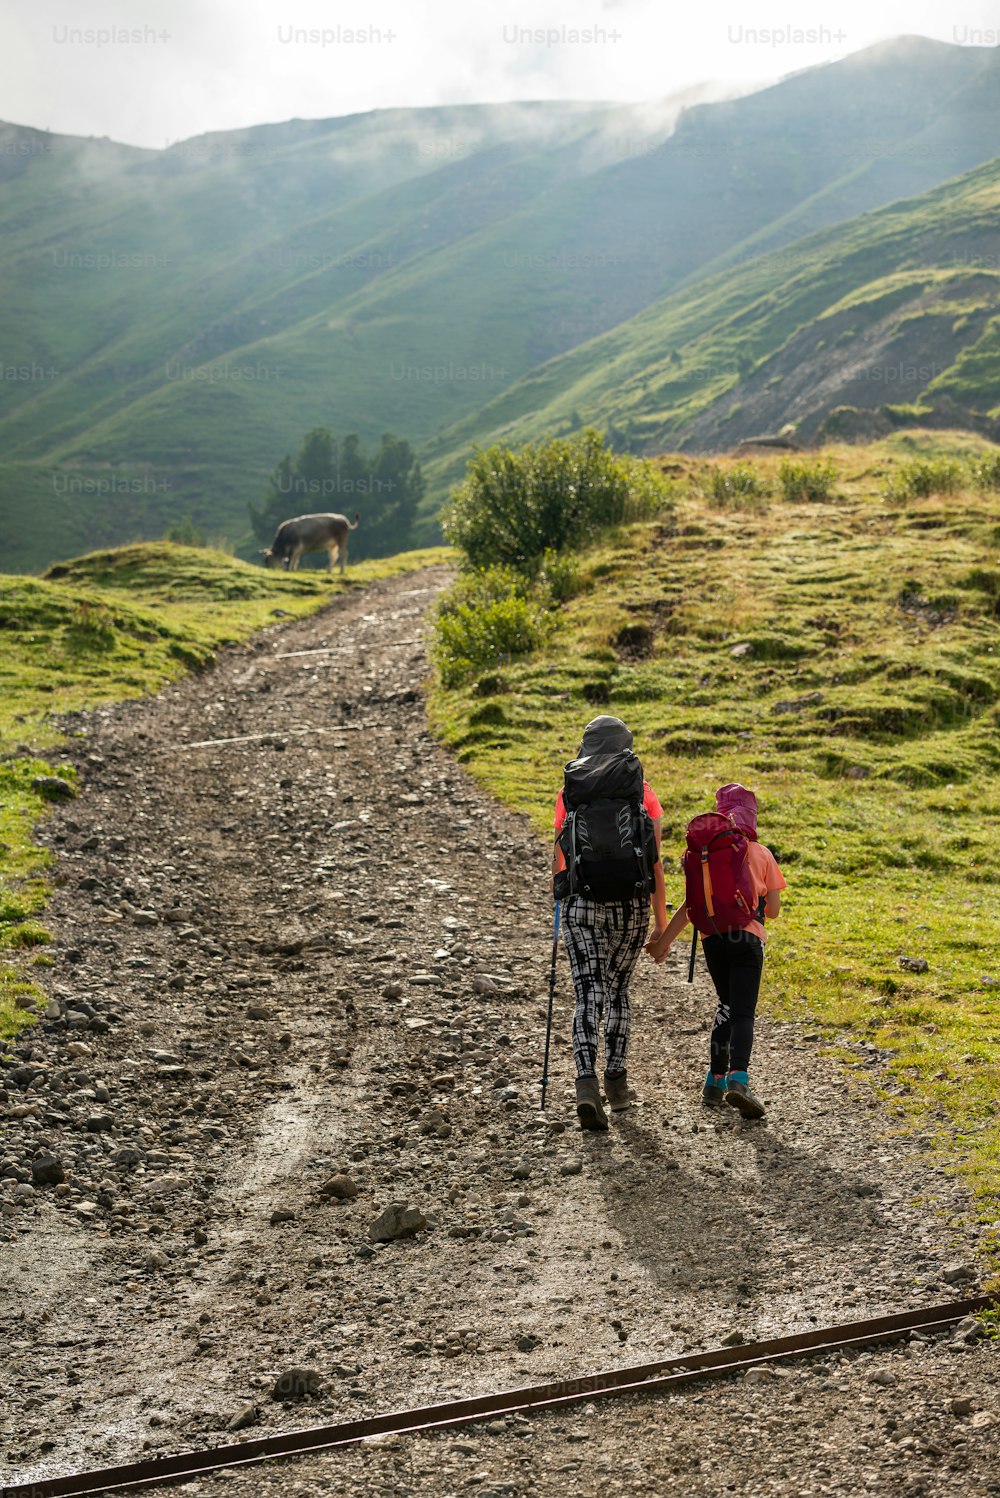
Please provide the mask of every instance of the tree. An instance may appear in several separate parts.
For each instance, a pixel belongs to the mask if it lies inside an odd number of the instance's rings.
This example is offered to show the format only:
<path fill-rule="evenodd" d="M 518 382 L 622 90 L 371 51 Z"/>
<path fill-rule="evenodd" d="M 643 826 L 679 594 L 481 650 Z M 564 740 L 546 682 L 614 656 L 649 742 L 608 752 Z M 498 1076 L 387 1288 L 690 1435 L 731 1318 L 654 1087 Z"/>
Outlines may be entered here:
<path fill-rule="evenodd" d="M 299 492 L 323 494 L 333 492 L 330 485 L 335 482 L 337 474 L 337 447 L 336 442 L 329 430 L 324 428 L 316 428 L 309 432 L 304 439 L 296 464 L 296 477 L 299 482 Z"/>
<path fill-rule="evenodd" d="M 207 544 L 205 532 L 202 527 L 196 525 L 189 511 L 181 519 L 170 524 L 165 533 L 165 539 L 175 543 L 196 547 L 205 547 Z"/>
<path fill-rule="evenodd" d="M 371 477 L 375 500 L 382 500 L 381 506 L 372 506 L 375 516 L 365 539 L 371 543 L 371 555 L 383 555 L 402 549 L 398 539 L 400 535 L 409 538 L 420 502 L 425 492 L 425 483 L 420 466 L 409 443 L 385 432 L 371 466 Z"/>
<path fill-rule="evenodd" d="M 306 433 L 296 457 L 285 454 L 270 477 L 261 509 L 248 505 L 253 532 L 262 545 L 269 544 L 280 522 L 297 514 L 329 511 L 342 512 L 352 519 L 356 510 L 361 515 L 361 526 L 349 545 L 353 556 L 387 555 L 405 549 L 425 486 L 420 466 L 409 443 L 386 432 L 374 457 L 366 453 L 357 433 L 350 433 L 339 442 L 328 429 L 320 427 Z"/>
<path fill-rule="evenodd" d="M 255 537 L 263 545 L 269 544 L 279 524 L 296 510 L 289 497 L 294 493 L 295 468 L 291 456 L 286 454 L 281 460 L 268 480 L 268 488 L 262 507 L 259 511 L 253 504 L 248 504 L 248 511 Z"/>

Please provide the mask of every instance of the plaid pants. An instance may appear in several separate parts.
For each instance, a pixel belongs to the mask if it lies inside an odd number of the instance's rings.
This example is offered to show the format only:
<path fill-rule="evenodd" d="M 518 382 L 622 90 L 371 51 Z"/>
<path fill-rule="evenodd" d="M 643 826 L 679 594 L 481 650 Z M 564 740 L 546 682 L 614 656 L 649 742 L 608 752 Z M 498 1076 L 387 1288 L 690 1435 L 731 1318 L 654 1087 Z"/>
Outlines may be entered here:
<path fill-rule="evenodd" d="M 577 996 L 572 1036 L 578 1076 L 596 1074 L 600 1023 L 604 1019 L 606 1070 L 616 1073 L 625 1070 L 631 1023 L 629 981 L 647 936 L 650 916 L 648 898 L 602 903 L 571 895 L 563 903 L 563 932 Z"/>

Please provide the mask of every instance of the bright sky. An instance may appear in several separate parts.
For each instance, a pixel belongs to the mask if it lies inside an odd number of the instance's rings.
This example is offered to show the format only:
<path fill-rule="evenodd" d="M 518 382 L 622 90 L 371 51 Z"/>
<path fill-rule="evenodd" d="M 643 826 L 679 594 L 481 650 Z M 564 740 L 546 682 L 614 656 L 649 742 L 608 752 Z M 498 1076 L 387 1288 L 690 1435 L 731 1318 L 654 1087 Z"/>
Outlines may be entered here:
<path fill-rule="evenodd" d="M 992 0 L 842 0 L 837 6 L 798 0 L 754 6 L 734 0 L 580 0 L 579 8 L 553 0 L 512 0 L 498 7 L 484 0 L 250 0 L 6 0 L 0 15 L 0 117 L 14 123 L 156 147 L 205 132 L 297 117 L 318 118 L 384 107 L 533 99 L 654 99 L 706 80 L 746 86 L 833 59 L 893 35 L 916 33 L 960 44 L 996 45 L 1000 40 L 1000 12 Z"/>

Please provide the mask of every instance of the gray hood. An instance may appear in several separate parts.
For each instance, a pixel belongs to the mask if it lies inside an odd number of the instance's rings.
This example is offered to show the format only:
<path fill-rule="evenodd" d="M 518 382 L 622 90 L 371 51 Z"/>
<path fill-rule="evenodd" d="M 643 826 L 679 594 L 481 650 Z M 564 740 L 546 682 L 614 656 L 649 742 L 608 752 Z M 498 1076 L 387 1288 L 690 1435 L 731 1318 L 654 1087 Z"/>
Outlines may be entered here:
<path fill-rule="evenodd" d="M 613 753 L 633 747 L 633 735 L 624 722 L 616 717 L 601 714 L 586 725 L 578 757 Z"/>

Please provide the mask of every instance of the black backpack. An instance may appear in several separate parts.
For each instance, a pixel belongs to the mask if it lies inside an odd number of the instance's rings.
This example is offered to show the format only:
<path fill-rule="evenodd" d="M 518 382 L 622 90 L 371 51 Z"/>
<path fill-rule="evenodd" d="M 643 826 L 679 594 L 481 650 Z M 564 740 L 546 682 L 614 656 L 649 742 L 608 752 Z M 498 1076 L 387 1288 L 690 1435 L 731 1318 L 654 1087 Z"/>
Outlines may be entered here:
<path fill-rule="evenodd" d="M 650 895 L 653 888 L 657 855 L 652 821 L 645 809 L 642 765 L 630 748 L 612 753 L 579 757 L 565 766 L 563 794 L 567 819 L 558 839 L 568 866 L 555 876 L 554 895 L 557 900 L 572 894 L 603 903 Z"/>

